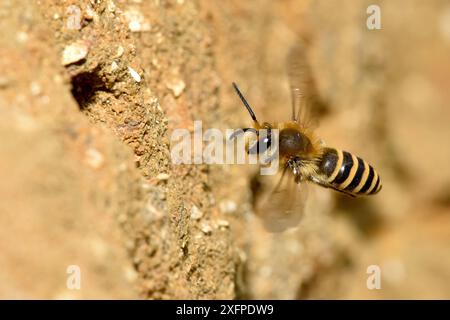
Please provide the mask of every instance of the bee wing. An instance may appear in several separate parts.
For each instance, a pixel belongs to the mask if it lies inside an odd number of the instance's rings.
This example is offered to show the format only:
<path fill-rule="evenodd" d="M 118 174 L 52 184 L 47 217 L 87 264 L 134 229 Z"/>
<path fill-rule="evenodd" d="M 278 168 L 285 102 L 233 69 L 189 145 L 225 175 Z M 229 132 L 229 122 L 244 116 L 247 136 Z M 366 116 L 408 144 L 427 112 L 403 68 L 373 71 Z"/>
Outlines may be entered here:
<path fill-rule="evenodd" d="M 311 98 L 314 94 L 315 88 L 310 65 L 309 64 L 307 59 L 306 50 L 302 43 L 298 43 L 290 49 L 287 59 L 287 71 L 289 80 L 292 103 L 292 120 L 304 124 L 308 123 L 310 119 L 310 103 Z"/>
<path fill-rule="evenodd" d="M 307 183 L 296 183 L 292 173 L 289 169 L 285 169 L 282 172 L 274 176 L 261 176 L 260 181 L 260 195 L 255 202 L 255 209 L 256 213 L 261 220 L 266 229 L 271 232 L 280 232 L 298 225 L 303 215 L 305 202 L 307 194 Z"/>

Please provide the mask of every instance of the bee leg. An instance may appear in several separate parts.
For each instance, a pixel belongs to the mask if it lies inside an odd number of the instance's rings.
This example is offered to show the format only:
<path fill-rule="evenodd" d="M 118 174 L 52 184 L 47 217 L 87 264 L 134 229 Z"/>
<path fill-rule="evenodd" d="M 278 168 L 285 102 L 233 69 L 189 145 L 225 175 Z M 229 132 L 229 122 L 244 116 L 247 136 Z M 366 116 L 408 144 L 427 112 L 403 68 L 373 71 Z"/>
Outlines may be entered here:
<path fill-rule="evenodd" d="M 295 173 L 296 171 L 295 176 L 295 183 L 298 184 L 303 181 L 303 179 L 300 173 L 300 167 L 298 163 L 299 162 L 295 162 L 296 168 Z"/>
<path fill-rule="evenodd" d="M 294 161 L 292 159 L 288 159 L 286 163 L 287 167 L 288 167 L 292 170 L 294 170 Z"/>
<path fill-rule="evenodd" d="M 241 128 L 243 129 L 238 129 L 236 130 L 230 135 L 229 140 L 233 140 L 235 138 L 239 135 L 243 134 L 248 131 L 253 132 L 258 136 L 258 131 L 256 129 L 252 128 Z"/>
<path fill-rule="evenodd" d="M 301 179 L 299 167 L 297 161 L 294 159 L 289 159 L 287 162 L 287 164 L 292 171 L 294 175 L 295 179 L 295 181 L 297 184 L 301 182 Z"/>

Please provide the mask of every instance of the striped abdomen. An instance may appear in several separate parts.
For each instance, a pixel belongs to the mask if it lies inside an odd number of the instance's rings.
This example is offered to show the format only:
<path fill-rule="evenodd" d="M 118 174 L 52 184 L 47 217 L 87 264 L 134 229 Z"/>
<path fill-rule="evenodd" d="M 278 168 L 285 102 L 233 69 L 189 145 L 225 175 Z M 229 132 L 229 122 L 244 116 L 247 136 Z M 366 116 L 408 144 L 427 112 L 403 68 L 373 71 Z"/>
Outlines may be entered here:
<path fill-rule="evenodd" d="M 379 175 L 372 166 L 362 159 L 348 152 L 332 148 L 325 148 L 322 159 L 319 165 L 319 169 L 326 179 L 324 182 L 331 187 L 337 190 L 354 195 L 370 195 L 378 193 L 382 187 Z"/>

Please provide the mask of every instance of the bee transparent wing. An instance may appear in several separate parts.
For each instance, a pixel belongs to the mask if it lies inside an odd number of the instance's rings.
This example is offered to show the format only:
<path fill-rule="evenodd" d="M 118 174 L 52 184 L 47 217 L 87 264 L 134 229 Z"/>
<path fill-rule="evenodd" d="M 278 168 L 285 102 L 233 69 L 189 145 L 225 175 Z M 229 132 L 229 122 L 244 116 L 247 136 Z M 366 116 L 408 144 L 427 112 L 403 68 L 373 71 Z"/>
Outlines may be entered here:
<path fill-rule="evenodd" d="M 315 89 L 310 64 L 309 66 L 305 48 L 301 42 L 300 42 L 293 46 L 288 55 L 287 60 L 287 70 L 289 81 L 292 103 L 292 120 L 304 124 L 308 123 L 310 118 L 310 101 Z"/>
<path fill-rule="evenodd" d="M 260 195 L 255 202 L 255 210 L 257 215 L 262 221 L 266 229 L 271 232 L 281 232 L 289 228 L 296 227 L 299 223 L 303 215 L 305 202 L 307 195 L 307 183 L 301 183 L 297 184 L 292 173 L 288 168 L 276 175 L 272 176 L 260 176 Z"/>

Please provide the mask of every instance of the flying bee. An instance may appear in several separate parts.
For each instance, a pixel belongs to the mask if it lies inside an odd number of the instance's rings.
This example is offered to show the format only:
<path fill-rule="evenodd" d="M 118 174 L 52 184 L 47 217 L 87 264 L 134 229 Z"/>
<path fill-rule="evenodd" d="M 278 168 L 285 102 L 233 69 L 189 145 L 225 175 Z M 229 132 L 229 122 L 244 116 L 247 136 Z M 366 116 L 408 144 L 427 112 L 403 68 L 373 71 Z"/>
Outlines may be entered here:
<path fill-rule="evenodd" d="M 292 116 L 290 121 L 277 123 L 259 122 L 249 104 L 235 83 L 233 83 L 233 87 L 253 120 L 253 128 L 244 128 L 237 131 L 241 132 L 254 131 L 258 137 L 258 132 L 264 128 L 269 133 L 274 129 L 278 129 L 278 149 L 280 169 L 282 176 L 278 185 L 280 186 L 286 172 L 290 172 L 296 185 L 300 185 L 304 182 L 311 182 L 326 188 L 330 188 L 350 196 L 373 195 L 379 192 L 382 187 L 379 175 L 375 169 L 364 160 L 347 151 L 327 146 L 314 132 L 310 125 L 308 109 L 311 96 L 309 92 L 313 89 L 311 74 L 302 47 L 298 46 L 292 50 L 288 58 L 288 71 L 292 100 Z M 285 213 L 300 212 L 304 196 L 297 194 L 293 194 L 291 199 L 285 199 L 276 204 L 283 206 Z M 260 139 L 253 145 L 248 148 L 247 153 L 260 153 L 272 144 L 272 136 L 268 134 Z M 267 198 L 266 204 L 274 204 L 273 196 Z M 274 189 L 279 190 L 279 186 Z"/>

